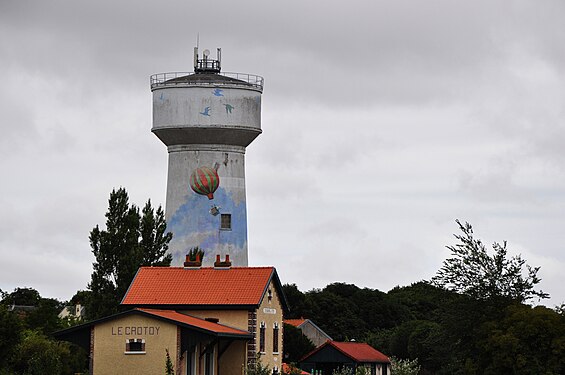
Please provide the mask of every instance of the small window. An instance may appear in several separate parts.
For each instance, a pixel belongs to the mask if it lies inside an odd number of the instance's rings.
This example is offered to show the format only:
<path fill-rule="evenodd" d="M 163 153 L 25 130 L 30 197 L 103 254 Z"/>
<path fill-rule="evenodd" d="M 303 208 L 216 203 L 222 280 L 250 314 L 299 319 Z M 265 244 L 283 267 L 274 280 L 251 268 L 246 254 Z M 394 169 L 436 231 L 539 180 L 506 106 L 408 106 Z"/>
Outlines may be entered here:
<path fill-rule="evenodd" d="M 221 214 L 221 218 L 220 229 L 223 230 L 231 230 L 232 228 L 231 218 L 231 214 Z"/>
<path fill-rule="evenodd" d="M 143 339 L 130 339 L 126 340 L 126 351 L 125 349 L 126 354 L 145 354 L 145 340 Z"/>
<path fill-rule="evenodd" d="M 265 353 L 265 331 L 266 329 L 265 322 L 261 322 L 260 326 L 259 343 L 259 352 L 264 353 Z"/>
<path fill-rule="evenodd" d="M 278 353 L 279 339 L 279 327 L 278 323 L 275 322 L 274 324 L 273 331 L 273 353 Z"/>

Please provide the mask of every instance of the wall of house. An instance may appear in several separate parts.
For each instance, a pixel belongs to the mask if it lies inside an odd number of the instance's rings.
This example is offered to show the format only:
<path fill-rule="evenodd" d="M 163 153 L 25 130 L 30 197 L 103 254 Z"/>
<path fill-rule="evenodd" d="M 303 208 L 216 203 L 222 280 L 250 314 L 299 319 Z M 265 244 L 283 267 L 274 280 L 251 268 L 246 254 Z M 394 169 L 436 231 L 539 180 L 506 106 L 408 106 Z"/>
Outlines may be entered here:
<path fill-rule="evenodd" d="M 329 340 L 330 338 L 323 332 L 317 327 L 307 320 L 306 322 L 302 324 L 299 328 L 305 336 L 309 338 L 316 347 L 317 347 Z"/>
<path fill-rule="evenodd" d="M 224 352 L 220 358 L 220 371 L 221 375 L 240 375 L 243 373 L 242 370 L 246 364 L 246 351 L 247 349 L 245 341 L 234 341 L 225 352 Z"/>
<path fill-rule="evenodd" d="M 261 354 L 260 358 L 263 365 L 267 365 L 271 369 L 276 366 L 280 373 L 283 360 L 283 311 L 279 296 L 272 281 L 267 289 L 272 291 L 272 299 L 267 298 L 269 297 L 268 291 L 263 298 L 257 312 L 256 348 L 259 350 L 260 325 L 263 321 L 266 327 L 265 336 L 265 352 Z M 276 322 L 279 328 L 278 343 L 278 352 L 273 352 L 273 329 Z"/>
<path fill-rule="evenodd" d="M 228 326 L 246 331 L 248 330 L 248 310 L 186 310 L 184 311 L 178 311 L 184 314 L 203 319 L 210 318 L 215 318 L 219 319 L 218 323 Z"/>
<path fill-rule="evenodd" d="M 164 373 L 166 360 L 166 349 L 169 350 L 171 360 L 175 366 L 177 359 L 177 326 L 145 316 L 135 315 L 129 315 L 98 324 L 94 327 L 94 338 L 93 371 L 94 375 L 105 375 L 118 374 L 122 375 L 139 374 L 141 369 L 146 373 Z M 126 354 L 126 342 L 130 339 L 145 339 L 145 353 Z"/>

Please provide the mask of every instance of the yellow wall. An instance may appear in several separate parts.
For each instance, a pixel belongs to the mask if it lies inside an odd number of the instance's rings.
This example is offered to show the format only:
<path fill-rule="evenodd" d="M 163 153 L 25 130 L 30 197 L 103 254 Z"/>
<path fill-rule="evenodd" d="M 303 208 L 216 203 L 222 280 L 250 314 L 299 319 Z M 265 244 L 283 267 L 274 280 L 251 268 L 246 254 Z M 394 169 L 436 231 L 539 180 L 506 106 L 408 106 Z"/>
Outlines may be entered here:
<path fill-rule="evenodd" d="M 184 314 L 203 319 L 210 318 L 215 318 L 220 319 L 218 323 L 243 330 L 248 332 L 248 314 L 247 310 L 187 310 L 183 311 L 178 311 Z"/>
<path fill-rule="evenodd" d="M 165 372 L 166 354 L 165 349 L 168 349 L 174 366 L 177 360 L 177 326 L 153 318 L 137 315 L 129 315 L 120 318 L 97 324 L 94 329 L 93 375 L 119 375 L 160 374 Z M 125 354 L 126 348 L 126 339 L 145 339 L 145 354 Z"/>
<path fill-rule="evenodd" d="M 242 370 L 246 364 L 246 352 L 247 350 L 246 341 L 234 341 L 230 346 L 222 355 L 220 359 L 220 375 L 242 375 Z"/>
<path fill-rule="evenodd" d="M 266 365 L 271 369 L 276 365 L 280 373 L 283 360 L 283 314 L 282 307 L 279 296 L 272 281 L 268 288 L 272 290 L 272 299 L 268 300 L 268 293 L 266 293 L 257 311 L 257 323 L 256 346 L 259 351 L 259 339 L 261 322 L 265 322 L 266 331 L 265 332 L 265 352 L 260 357 L 262 365 Z M 275 321 L 279 327 L 278 346 L 278 353 L 273 353 L 273 329 Z"/>

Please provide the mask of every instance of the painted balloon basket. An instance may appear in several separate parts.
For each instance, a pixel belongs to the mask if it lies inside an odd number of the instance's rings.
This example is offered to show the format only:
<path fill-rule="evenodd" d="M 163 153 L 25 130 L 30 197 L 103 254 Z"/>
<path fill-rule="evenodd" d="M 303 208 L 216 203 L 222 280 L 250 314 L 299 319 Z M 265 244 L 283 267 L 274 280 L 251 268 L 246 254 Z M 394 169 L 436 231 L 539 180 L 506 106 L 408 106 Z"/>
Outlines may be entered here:
<path fill-rule="evenodd" d="M 214 193 L 217 189 L 219 185 L 220 181 L 217 171 L 217 168 L 212 168 L 204 166 L 198 168 L 193 171 L 190 177 L 189 182 L 191 188 L 194 192 L 198 194 L 207 196 L 210 200 L 214 198 Z"/>

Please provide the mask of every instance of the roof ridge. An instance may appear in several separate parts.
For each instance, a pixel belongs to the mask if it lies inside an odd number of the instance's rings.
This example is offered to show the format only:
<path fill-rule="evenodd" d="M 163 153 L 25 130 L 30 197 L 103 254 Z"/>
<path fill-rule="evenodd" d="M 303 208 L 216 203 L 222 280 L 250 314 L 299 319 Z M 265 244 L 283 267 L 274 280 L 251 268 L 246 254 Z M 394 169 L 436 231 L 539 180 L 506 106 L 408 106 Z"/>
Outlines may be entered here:
<path fill-rule="evenodd" d="M 274 269 L 276 267 L 274 266 L 231 266 L 231 267 L 227 269 Z M 142 266 L 139 268 L 148 269 L 186 269 L 185 267 L 179 266 Z M 207 266 L 205 267 L 201 267 L 196 269 L 192 269 L 189 271 L 194 271 L 212 269 L 218 269 L 212 266 Z M 220 270 L 225 271 L 226 269 L 222 269 Z"/>

